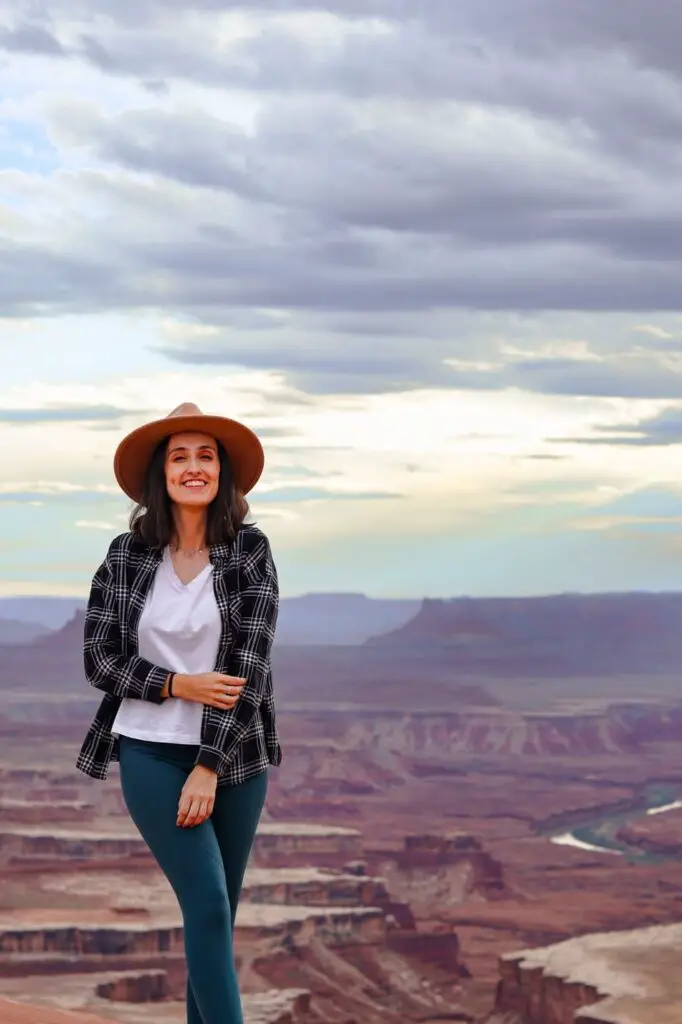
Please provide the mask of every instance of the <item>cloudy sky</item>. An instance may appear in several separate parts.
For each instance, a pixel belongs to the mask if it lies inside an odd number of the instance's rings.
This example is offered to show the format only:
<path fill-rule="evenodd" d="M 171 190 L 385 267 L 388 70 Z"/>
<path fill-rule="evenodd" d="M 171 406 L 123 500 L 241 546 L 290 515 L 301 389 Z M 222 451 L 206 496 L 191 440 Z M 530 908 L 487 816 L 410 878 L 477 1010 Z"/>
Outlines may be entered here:
<path fill-rule="evenodd" d="M 111 537 L 125 528 L 128 505 L 115 489 L 110 458 L 122 433 L 186 400 L 243 419 L 264 438 L 268 469 L 252 497 L 253 516 L 272 538 L 284 594 L 347 589 L 385 597 L 682 587 L 682 12 L 669 0 L 649 0 L 646 21 L 637 0 L 428 0 L 255 0 L 227 11 L 219 1 L 13 0 L 0 14 L 0 594 L 82 594 Z"/>

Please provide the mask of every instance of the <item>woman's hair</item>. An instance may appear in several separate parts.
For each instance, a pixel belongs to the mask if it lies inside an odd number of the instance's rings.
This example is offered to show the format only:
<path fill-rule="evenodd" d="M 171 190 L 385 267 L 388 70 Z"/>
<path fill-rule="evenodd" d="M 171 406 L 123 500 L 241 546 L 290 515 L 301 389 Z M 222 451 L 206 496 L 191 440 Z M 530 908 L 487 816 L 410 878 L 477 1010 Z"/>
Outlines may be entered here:
<path fill-rule="evenodd" d="M 165 472 L 165 461 L 168 439 L 164 439 L 155 449 L 146 474 L 141 499 L 132 512 L 130 518 L 130 530 L 148 545 L 161 549 L 171 542 L 175 533 L 171 499 L 168 495 Z M 216 442 L 220 468 L 217 495 L 207 508 L 206 542 L 210 545 L 232 541 L 249 512 L 248 502 L 235 486 L 233 471 L 227 454 L 221 442 Z"/>

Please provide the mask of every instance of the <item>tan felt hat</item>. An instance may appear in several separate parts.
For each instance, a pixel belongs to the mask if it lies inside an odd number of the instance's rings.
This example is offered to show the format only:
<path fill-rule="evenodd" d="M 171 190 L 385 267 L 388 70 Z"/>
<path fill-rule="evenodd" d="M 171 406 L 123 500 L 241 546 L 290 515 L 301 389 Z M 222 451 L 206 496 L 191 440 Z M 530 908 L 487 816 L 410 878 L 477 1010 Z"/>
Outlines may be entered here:
<path fill-rule="evenodd" d="M 244 494 L 253 488 L 262 474 L 264 463 L 264 453 L 261 443 L 255 433 L 238 421 L 226 417 L 203 414 L 195 403 L 183 403 L 162 419 L 149 422 L 129 433 L 119 444 L 114 457 L 114 471 L 117 481 L 125 494 L 138 503 L 141 499 L 145 476 L 155 449 L 160 442 L 174 434 L 182 432 L 199 432 L 209 435 L 221 443 L 226 451 L 232 467 L 237 488 Z"/>

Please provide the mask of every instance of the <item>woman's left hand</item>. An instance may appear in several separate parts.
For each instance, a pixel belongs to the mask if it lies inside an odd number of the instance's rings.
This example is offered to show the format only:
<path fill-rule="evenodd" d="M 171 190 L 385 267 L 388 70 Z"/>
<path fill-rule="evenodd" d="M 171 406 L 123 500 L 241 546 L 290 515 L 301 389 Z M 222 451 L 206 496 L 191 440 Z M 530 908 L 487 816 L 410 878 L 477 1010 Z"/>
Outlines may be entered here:
<path fill-rule="evenodd" d="M 200 824 L 211 816 L 214 807 L 217 784 L 217 773 L 201 765 L 197 765 L 193 769 L 182 789 L 178 808 L 177 825 L 181 827 L 192 827 Z"/>

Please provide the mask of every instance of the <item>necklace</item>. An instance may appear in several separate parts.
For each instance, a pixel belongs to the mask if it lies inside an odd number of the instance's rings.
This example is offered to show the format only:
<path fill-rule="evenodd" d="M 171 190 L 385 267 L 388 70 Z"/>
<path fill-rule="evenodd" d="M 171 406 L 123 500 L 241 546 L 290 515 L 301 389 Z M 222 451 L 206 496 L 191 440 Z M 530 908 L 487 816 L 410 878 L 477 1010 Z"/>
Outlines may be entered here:
<path fill-rule="evenodd" d="M 174 546 L 174 552 L 188 558 L 194 557 L 202 553 L 206 550 L 205 546 L 200 547 L 192 549 L 185 549 L 178 546 Z"/>

